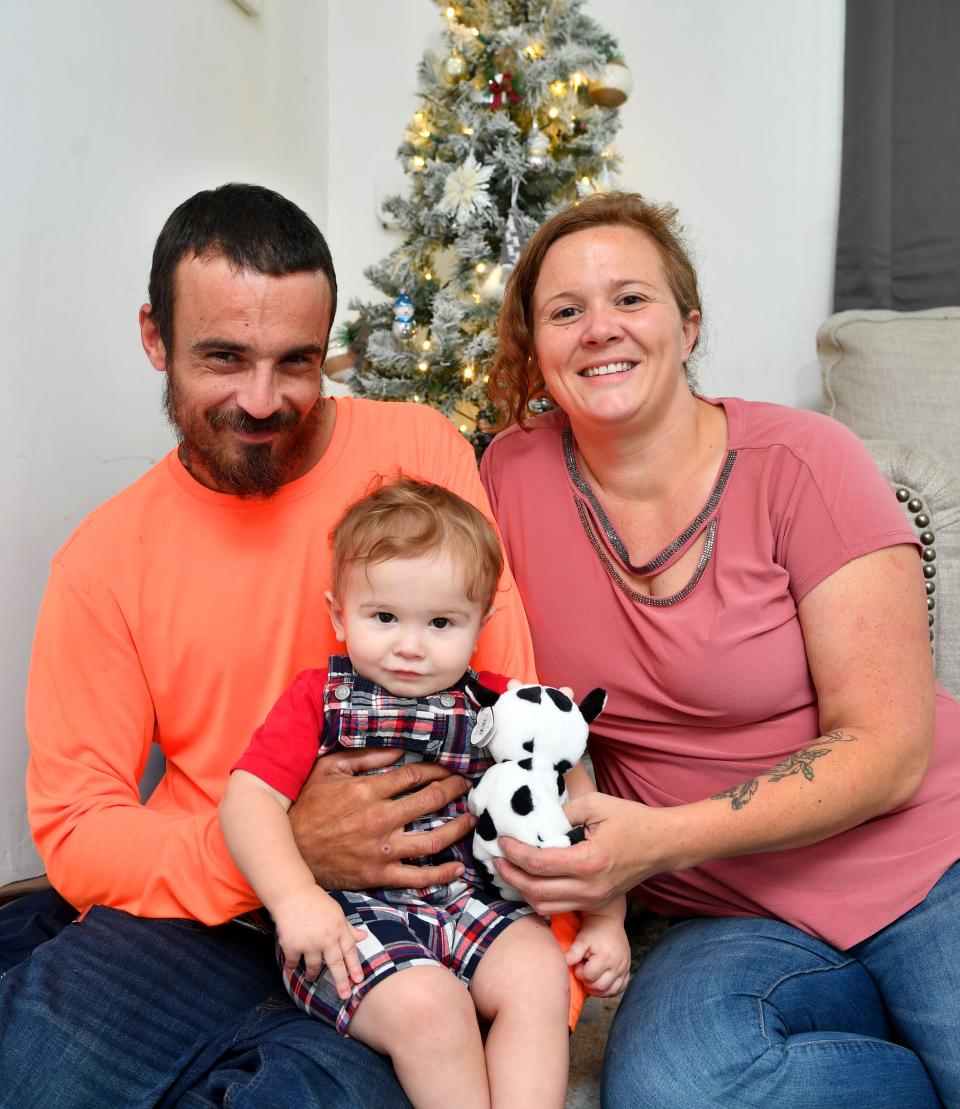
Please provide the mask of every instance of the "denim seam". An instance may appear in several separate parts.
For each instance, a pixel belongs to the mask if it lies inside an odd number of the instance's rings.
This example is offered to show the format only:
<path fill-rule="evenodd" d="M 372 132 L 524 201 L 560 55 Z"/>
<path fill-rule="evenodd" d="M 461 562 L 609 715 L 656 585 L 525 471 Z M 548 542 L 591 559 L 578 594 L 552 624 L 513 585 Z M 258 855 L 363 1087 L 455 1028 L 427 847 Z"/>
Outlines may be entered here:
<path fill-rule="evenodd" d="M 763 1010 L 763 1005 L 769 998 L 773 991 L 785 982 L 797 977 L 828 972 L 842 969 L 857 961 L 849 957 L 840 963 L 794 971 L 783 975 L 769 986 L 765 994 L 758 996 L 756 1001 L 761 1038 L 772 1048 L 787 1049 L 774 1044 L 766 1031 Z"/>
<path fill-rule="evenodd" d="M 233 1092 L 244 1093 L 254 1093 L 260 1084 L 265 1072 L 267 1062 L 262 1044 L 256 1047 L 259 1064 L 251 1078 L 237 1081 L 229 1085 L 224 1091 L 223 1104 L 226 1108 L 231 1104 Z"/>
<path fill-rule="evenodd" d="M 890 1040 L 882 1040 L 872 1036 L 864 1035 L 852 1035 L 844 1039 L 832 1038 L 828 1040 L 814 1041 L 802 1044 L 781 1046 L 775 1049 L 784 1053 L 795 1052 L 810 1048 L 820 1048 L 856 1044 L 866 1048 L 888 1052 L 892 1050 L 903 1052 L 911 1056 L 917 1055 L 913 1050 L 903 1045 Z"/>

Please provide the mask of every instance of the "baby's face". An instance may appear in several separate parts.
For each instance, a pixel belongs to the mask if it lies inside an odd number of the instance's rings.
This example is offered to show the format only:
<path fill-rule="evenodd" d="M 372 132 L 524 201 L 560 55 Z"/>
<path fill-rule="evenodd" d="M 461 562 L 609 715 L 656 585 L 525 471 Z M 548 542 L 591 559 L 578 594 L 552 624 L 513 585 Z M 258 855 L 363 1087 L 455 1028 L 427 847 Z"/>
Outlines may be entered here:
<path fill-rule="evenodd" d="M 415 698 L 441 691 L 456 682 L 467 669 L 486 615 L 481 605 L 466 596 L 461 568 L 443 552 L 414 558 L 348 566 L 341 597 L 337 599 L 328 594 L 331 616 L 338 638 L 343 641 L 356 671 L 396 695 Z"/>

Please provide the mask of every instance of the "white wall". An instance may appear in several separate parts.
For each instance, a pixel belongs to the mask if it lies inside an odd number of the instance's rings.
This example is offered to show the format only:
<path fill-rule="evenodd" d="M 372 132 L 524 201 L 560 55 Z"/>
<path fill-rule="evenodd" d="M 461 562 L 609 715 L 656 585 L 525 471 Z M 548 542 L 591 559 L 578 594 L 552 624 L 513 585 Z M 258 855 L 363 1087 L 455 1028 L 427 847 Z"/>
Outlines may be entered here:
<path fill-rule="evenodd" d="M 843 0 L 587 0 L 584 9 L 617 39 L 635 80 L 635 90 L 623 109 L 619 144 L 625 157 L 623 185 L 678 205 L 698 260 L 705 302 L 707 337 L 698 372 L 703 390 L 815 408 L 820 391 L 815 355 L 815 330 L 830 312 L 842 118 Z M 430 0 L 398 0 L 393 5 L 331 3 L 329 232 L 345 303 L 350 296 L 378 296 L 361 277 L 364 266 L 383 257 L 399 240 L 377 226 L 373 194 L 389 180 L 405 181 L 392 157 L 415 106 L 416 66 L 427 44 L 441 46 L 442 13 Z"/>
<path fill-rule="evenodd" d="M 138 342 L 137 311 L 144 299 L 153 241 L 172 207 L 198 190 L 232 180 L 261 182 L 281 190 L 322 222 L 327 205 L 326 4 L 310 0 L 264 0 L 262 17 L 250 17 L 230 0 L 0 0 L 0 333 L 3 337 L 4 428 L 0 443 L 5 478 L 0 486 L 0 779 L 0 885 L 41 870 L 26 827 L 22 784 L 26 761 L 23 696 L 32 631 L 50 557 L 88 510 L 137 476 L 172 444 L 159 408 L 160 378 L 148 365 Z"/>
<path fill-rule="evenodd" d="M 250 18 L 229 0 L 0 0 L 0 333 L 4 340 L 5 423 L 0 513 L 0 885 L 40 870 L 27 830 L 21 786 L 26 758 L 22 703 L 32 630 L 50 556 L 89 509 L 135 478 L 172 443 L 159 410 L 159 379 L 141 355 L 136 326 L 154 239 L 169 210 L 196 190 L 232 179 L 269 183 L 302 205 L 328 233 L 346 299 L 368 294 L 361 269 L 386 254 L 395 241 L 376 224 L 373 198 L 391 182 L 403 183 L 392 156 L 415 104 L 415 70 L 425 46 L 439 31 L 441 16 L 431 0 L 263 0 L 263 16 Z M 585 10 L 617 37 L 637 82 L 620 131 L 627 186 L 679 203 L 701 265 L 710 338 L 700 371 L 703 389 L 814 407 L 818 393 L 814 331 L 829 311 L 840 145 L 843 0 L 588 0 Z"/>

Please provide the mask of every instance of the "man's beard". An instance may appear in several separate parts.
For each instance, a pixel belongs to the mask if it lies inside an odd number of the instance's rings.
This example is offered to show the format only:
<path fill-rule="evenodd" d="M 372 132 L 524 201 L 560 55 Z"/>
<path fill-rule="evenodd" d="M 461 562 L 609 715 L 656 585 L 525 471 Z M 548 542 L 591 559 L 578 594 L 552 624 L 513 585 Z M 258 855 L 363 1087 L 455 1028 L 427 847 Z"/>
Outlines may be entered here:
<path fill-rule="evenodd" d="M 168 369 L 163 390 L 163 404 L 168 418 L 180 441 L 180 456 L 188 469 L 198 468 L 206 472 L 218 490 L 240 497 L 273 497 L 282 486 L 293 478 L 315 443 L 322 419 L 323 403 L 322 395 L 305 415 L 289 410 L 282 410 L 260 420 L 239 409 L 213 408 L 201 413 L 189 408 L 174 373 Z M 228 443 L 219 433 L 228 429 L 241 432 L 262 431 L 281 432 L 279 440 L 263 443 Z"/>

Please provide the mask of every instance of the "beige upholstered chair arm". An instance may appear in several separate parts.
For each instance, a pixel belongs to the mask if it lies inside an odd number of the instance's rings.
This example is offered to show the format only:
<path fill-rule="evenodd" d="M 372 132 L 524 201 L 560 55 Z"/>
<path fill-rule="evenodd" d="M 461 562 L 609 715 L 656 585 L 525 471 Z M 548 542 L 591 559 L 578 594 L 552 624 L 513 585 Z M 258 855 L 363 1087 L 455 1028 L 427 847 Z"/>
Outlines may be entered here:
<path fill-rule="evenodd" d="M 924 568 L 936 674 L 941 683 L 956 696 L 960 696 L 960 479 L 930 454 L 897 441 L 882 439 L 865 439 L 865 444 L 893 488 L 913 529 L 924 546 Z"/>

